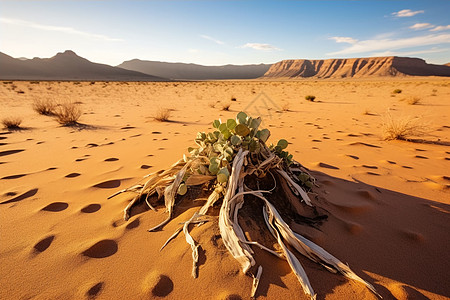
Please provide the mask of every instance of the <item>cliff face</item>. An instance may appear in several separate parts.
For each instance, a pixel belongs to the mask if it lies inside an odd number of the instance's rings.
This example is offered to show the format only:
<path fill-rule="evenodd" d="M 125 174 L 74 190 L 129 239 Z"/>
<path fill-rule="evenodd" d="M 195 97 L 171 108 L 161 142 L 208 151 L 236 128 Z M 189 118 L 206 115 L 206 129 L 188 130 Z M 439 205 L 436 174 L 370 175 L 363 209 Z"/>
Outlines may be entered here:
<path fill-rule="evenodd" d="M 374 57 L 370 58 L 335 59 L 319 60 L 286 60 L 273 64 L 268 71 L 264 74 L 263 78 L 352 78 L 392 76 L 450 76 L 450 67 L 443 65 L 437 65 L 427 64 L 424 60 L 416 58 L 398 57 Z"/>

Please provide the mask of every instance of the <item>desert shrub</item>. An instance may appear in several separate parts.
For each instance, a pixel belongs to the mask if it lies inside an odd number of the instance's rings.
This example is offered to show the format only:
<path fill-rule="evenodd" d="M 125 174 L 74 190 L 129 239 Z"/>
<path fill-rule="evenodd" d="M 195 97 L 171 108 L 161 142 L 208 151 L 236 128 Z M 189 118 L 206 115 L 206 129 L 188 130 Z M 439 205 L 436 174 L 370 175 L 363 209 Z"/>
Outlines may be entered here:
<path fill-rule="evenodd" d="M 422 98 L 416 97 L 410 97 L 406 99 L 406 103 L 410 105 L 415 105 L 420 103 L 421 99 Z"/>
<path fill-rule="evenodd" d="M 208 101 L 208 106 L 212 108 L 214 108 L 216 104 L 216 102 L 214 101 L 210 101 L 209 103 Z"/>
<path fill-rule="evenodd" d="M 222 103 L 221 106 L 221 110 L 225 111 L 229 111 L 229 109 L 231 105 L 231 103 L 225 102 L 226 103 Z"/>
<path fill-rule="evenodd" d="M 402 90 L 400 89 L 396 89 L 391 92 L 394 94 L 398 94 L 402 93 Z"/>
<path fill-rule="evenodd" d="M 82 114 L 82 111 L 79 105 L 73 102 L 64 102 L 60 104 L 59 104 L 55 107 L 54 114 L 55 116 L 57 121 L 61 124 L 67 126 L 74 125 L 78 124 L 78 121 Z"/>
<path fill-rule="evenodd" d="M 314 101 L 316 97 L 313 95 L 308 95 L 304 97 L 306 98 L 305 99 L 312 102 Z"/>
<path fill-rule="evenodd" d="M 5 128 L 10 129 L 19 129 L 20 127 L 21 122 L 22 124 L 22 119 L 18 117 L 7 117 L 3 119 L 2 118 L 2 123 Z"/>
<path fill-rule="evenodd" d="M 53 115 L 56 105 L 54 101 L 50 99 L 35 99 L 32 105 L 34 110 L 38 113 L 44 115 Z"/>
<path fill-rule="evenodd" d="M 157 121 L 162 122 L 166 122 L 169 120 L 171 112 L 171 110 L 167 108 L 158 108 L 158 109 L 155 115 L 154 119 Z"/>
<path fill-rule="evenodd" d="M 290 107 L 290 103 L 288 102 L 284 102 L 281 107 L 282 111 L 289 111 Z"/>
<path fill-rule="evenodd" d="M 382 127 L 383 131 L 383 140 L 408 140 L 409 137 L 414 136 L 420 136 L 425 134 L 425 126 L 421 123 L 419 118 L 415 118 L 410 116 L 395 118 L 389 113 L 384 116 L 383 121 Z"/>

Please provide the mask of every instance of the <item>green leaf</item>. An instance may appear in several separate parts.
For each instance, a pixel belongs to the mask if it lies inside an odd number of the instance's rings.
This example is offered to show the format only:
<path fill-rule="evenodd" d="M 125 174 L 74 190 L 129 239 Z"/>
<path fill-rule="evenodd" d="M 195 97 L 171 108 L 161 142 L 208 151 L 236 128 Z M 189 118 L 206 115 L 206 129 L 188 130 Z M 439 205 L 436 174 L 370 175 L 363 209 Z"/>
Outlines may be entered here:
<path fill-rule="evenodd" d="M 253 119 L 251 120 L 250 127 L 251 128 L 255 130 L 257 130 L 259 126 L 261 123 L 261 118 L 259 117 L 255 119 Z"/>
<path fill-rule="evenodd" d="M 237 115 L 237 120 L 240 124 L 244 124 L 246 123 L 247 115 L 247 114 L 243 112 L 239 112 Z"/>
<path fill-rule="evenodd" d="M 221 123 L 223 124 L 220 124 L 218 128 L 221 133 L 222 133 L 226 130 L 228 130 L 227 125 L 226 123 Z"/>
<path fill-rule="evenodd" d="M 242 124 L 238 124 L 235 128 L 235 130 L 236 134 L 244 137 L 248 135 L 250 132 L 250 130 L 246 125 Z"/>
<path fill-rule="evenodd" d="M 232 133 L 228 130 L 224 130 L 226 131 L 222 132 L 224 139 L 227 140 L 231 137 Z"/>
<path fill-rule="evenodd" d="M 270 135 L 270 131 L 268 129 L 264 129 L 260 131 L 257 132 L 259 132 L 259 136 L 258 137 L 261 141 L 265 143 L 268 139 Z"/>
<path fill-rule="evenodd" d="M 208 170 L 209 168 L 209 172 L 213 175 L 216 175 L 218 173 L 219 169 L 219 167 L 217 163 L 213 163 L 215 164 L 210 164 Z"/>
<path fill-rule="evenodd" d="M 235 120 L 233 119 L 228 119 L 227 122 L 227 127 L 229 130 L 233 130 L 236 126 L 237 124 Z"/>
<path fill-rule="evenodd" d="M 219 120 L 214 120 L 213 122 L 213 126 L 214 128 L 218 128 L 221 123 Z"/>
<path fill-rule="evenodd" d="M 233 135 L 232 137 L 231 135 L 231 141 L 232 145 L 237 146 L 241 144 L 242 143 L 242 139 L 238 136 L 237 135 Z"/>
<path fill-rule="evenodd" d="M 230 175 L 227 167 L 222 167 L 217 174 L 217 178 L 220 183 L 227 182 Z"/>
<path fill-rule="evenodd" d="M 305 183 L 310 180 L 309 174 L 308 176 L 306 173 L 302 173 L 298 175 L 298 179 L 303 183 Z"/>
<path fill-rule="evenodd" d="M 187 192 L 187 185 L 183 183 L 179 185 L 177 192 L 180 195 L 185 195 Z"/>
<path fill-rule="evenodd" d="M 284 149 L 288 146 L 288 142 L 284 139 L 280 139 L 277 144 L 277 145 L 281 150 Z"/>

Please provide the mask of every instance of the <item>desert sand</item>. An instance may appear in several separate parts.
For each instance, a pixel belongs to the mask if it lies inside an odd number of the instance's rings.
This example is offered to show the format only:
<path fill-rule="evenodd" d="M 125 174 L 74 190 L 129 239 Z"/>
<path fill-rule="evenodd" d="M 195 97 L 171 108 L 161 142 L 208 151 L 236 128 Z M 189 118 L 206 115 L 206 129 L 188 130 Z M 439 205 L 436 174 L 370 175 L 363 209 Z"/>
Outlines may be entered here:
<path fill-rule="evenodd" d="M 108 200 L 107 196 L 141 181 L 146 174 L 166 168 L 186 154 L 198 131 L 211 131 L 213 119 L 234 118 L 239 110 L 263 118 L 262 126 L 271 130 L 270 142 L 283 138 L 289 141 L 288 151 L 316 177 L 318 185 L 310 195 L 315 205 L 327 212 L 329 218 L 316 228 L 296 224 L 293 229 L 309 238 L 349 265 L 355 273 L 374 285 L 384 299 L 450 299 L 450 256 L 450 78 L 419 78 L 347 80 L 165 82 L 0 82 L 0 118 L 15 116 L 22 118 L 22 130 L 0 130 L 0 299 L 226 299 L 248 299 L 253 279 L 243 274 L 237 261 L 228 253 L 221 240 L 216 220 L 192 229 L 190 234 L 201 245 L 198 278 L 191 277 L 191 251 L 183 236 L 179 236 L 160 252 L 160 248 L 170 235 L 204 203 L 204 197 L 192 202 L 181 202 L 173 220 L 160 231 L 150 233 L 146 230 L 165 219 L 163 204 L 155 213 L 142 205 L 134 209 L 129 221 L 122 220 L 122 211 L 130 199 L 130 195 L 123 194 Z M 300 285 L 286 262 L 256 248 L 256 257 L 264 268 L 257 294 L 257 299 L 307 299 Z M 319 299 L 378 299 L 362 285 L 335 274 L 297 254 L 307 273 Z M 84 113 L 79 120 L 81 126 L 63 127 L 51 117 L 37 114 L 31 107 L 35 98 L 79 102 Z M 418 117 L 427 131 L 413 141 L 382 139 L 382 124 L 388 112 L 393 118 Z M 158 108 L 171 109 L 170 123 L 153 120 Z M 418 104 L 408 105 L 410 97 L 421 98 Z M 316 95 L 314 102 L 304 100 L 306 95 Z M 222 104 L 231 104 L 229 111 L 221 110 Z M 394 89 L 402 89 L 402 94 L 392 94 Z"/>

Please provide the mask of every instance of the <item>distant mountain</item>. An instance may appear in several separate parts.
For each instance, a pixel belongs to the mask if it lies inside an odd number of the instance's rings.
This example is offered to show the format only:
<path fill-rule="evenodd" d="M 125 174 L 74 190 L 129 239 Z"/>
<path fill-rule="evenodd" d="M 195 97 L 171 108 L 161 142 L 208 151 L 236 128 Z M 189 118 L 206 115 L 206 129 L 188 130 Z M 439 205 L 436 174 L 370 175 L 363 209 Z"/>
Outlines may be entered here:
<path fill-rule="evenodd" d="M 0 79 L 5 80 L 93 80 L 116 81 L 163 81 L 167 79 L 124 69 L 103 64 L 94 63 L 77 55 L 72 51 L 67 50 L 63 53 L 59 53 L 50 58 L 17 59 L 0 52 Z"/>
<path fill-rule="evenodd" d="M 442 65 L 427 64 L 424 60 L 418 58 L 398 57 L 380 57 L 362 58 L 342 59 L 308 60 L 301 59 L 297 60 L 284 60 L 274 64 L 270 68 L 262 77 L 266 79 L 277 78 L 350 78 L 395 76 L 450 76 L 450 66 Z"/>
<path fill-rule="evenodd" d="M 117 67 L 153 75 L 178 80 L 204 80 L 237 79 L 253 79 L 263 76 L 265 72 L 269 70 L 271 64 L 245 65 L 234 65 L 212 66 L 206 66 L 194 64 L 178 63 L 172 63 L 134 59 L 132 60 L 124 62 Z"/>

